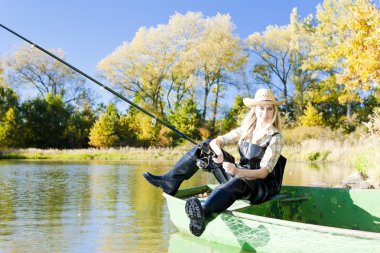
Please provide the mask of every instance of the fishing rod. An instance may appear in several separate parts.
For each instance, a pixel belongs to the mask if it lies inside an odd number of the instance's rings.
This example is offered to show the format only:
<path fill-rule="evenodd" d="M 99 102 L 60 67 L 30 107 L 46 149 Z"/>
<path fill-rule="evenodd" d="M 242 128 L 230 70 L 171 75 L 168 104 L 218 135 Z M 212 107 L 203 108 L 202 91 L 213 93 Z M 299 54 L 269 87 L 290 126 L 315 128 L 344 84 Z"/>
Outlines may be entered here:
<path fill-rule="evenodd" d="M 99 81 L 90 76 L 57 56 L 31 41 L 17 33 L 5 26 L 1 24 L 0 25 L 0 26 L 9 32 L 20 38 L 45 53 L 62 63 L 73 70 L 79 73 L 96 84 L 100 86 L 113 94 L 131 105 L 137 109 L 151 117 L 154 121 L 157 121 L 171 130 L 176 133 L 183 138 L 194 144 L 198 146 L 201 146 L 198 143 L 185 134 L 176 129 L 175 127 L 167 123 L 141 107 L 128 99 L 119 93 L 110 88 Z"/>

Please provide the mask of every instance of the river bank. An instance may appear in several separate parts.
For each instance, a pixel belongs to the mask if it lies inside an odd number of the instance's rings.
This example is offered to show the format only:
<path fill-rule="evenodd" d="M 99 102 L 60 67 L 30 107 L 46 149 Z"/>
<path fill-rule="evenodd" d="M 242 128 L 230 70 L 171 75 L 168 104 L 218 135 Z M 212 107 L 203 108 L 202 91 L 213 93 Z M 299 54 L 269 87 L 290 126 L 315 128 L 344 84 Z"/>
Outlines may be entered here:
<path fill-rule="evenodd" d="M 297 144 L 285 145 L 282 153 L 288 160 L 293 161 L 316 163 L 333 163 L 345 168 L 353 168 L 361 175 L 372 183 L 379 184 L 380 180 L 380 154 L 376 151 L 380 144 L 380 138 L 371 138 L 369 139 L 352 141 L 348 139 L 344 141 L 309 139 Z M 185 145 L 173 148 L 135 148 L 131 147 L 100 149 L 73 149 L 69 150 L 49 149 L 16 149 L 0 151 L 0 159 L 21 159 L 44 160 L 79 161 L 101 160 L 108 161 L 176 161 L 193 146 Z M 228 146 L 224 148 L 237 158 L 239 156 L 235 146 Z"/>

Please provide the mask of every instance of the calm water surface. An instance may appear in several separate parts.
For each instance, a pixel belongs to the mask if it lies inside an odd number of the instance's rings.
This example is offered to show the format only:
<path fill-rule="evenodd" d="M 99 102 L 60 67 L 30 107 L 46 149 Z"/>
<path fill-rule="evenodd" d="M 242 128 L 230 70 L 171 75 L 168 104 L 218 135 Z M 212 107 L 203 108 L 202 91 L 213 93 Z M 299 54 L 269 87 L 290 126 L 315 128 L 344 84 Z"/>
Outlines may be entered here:
<path fill-rule="evenodd" d="M 177 247 L 185 245 L 192 253 L 201 252 L 191 250 L 196 248 L 204 252 L 231 252 L 217 245 L 205 244 L 202 240 L 180 235 L 170 221 L 166 204 L 160 190 L 149 185 L 142 176 L 143 172 L 148 170 L 153 173 L 162 173 L 173 164 L 167 163 L 128 163 L 78 162 L 74 163 L 60 162 L 37 162 L 0 160 L 0 252 L 181 252 L 185 252 Z M 354 172 L 338 166 L 310 166 L 309 164 L 288 162 L 284 178 L 284 184 L 293 185 L 318 185 L 333 186 L 339 184 L 341 180 Z M 199 171 L 191 180 L 184 182 L 183 187 L 216 182 L 211 174 Z"/>

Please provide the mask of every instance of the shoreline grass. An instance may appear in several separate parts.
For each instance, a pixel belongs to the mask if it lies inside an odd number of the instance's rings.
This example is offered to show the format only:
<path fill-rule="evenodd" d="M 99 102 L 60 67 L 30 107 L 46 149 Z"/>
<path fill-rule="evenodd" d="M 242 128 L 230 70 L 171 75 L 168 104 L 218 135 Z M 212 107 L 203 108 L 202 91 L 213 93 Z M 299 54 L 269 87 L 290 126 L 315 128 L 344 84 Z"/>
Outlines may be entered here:
<path fill-rule="evenodd" d="M 333 163 L 343 167 L 354 168 L 357 172 L 365 174 L 373 181 L 380 182 L 380 167 L 378 161 L 380 161 L 380 154 L 376 151 L 380 144 L 380 137 L 357 140 L 353 140 L 347 139 L 343 141 L 335 140 L 307 139 L 298 144 L 288 144 L 284 146 L 282 154 L 290 161 L 294 161 L 316 163 Z M 149 162 L 160 161 L 176 161 L 185 153 L 193 147 L 190 144 L 173 148 L 140 148 L 126 147 L 120 148 L 98 149 L 93 148 L 87 149 L 73 149 L 69 150 L 49 149 L 44 150 L 31 148 L 27 149 L 13 149 L 0 151 L 0 159 L 48 160 L 69 161 L 145 161 Z M 224 149 L 235 157 L 239 157 L 236 146 L 228 146 Z"/>
<path fill-rule="evenodd" d="M 11 159 L 54 160 L 71 161 L 75 160 L 80 161 L 90 161 L 94 160 L 105 161 L 162 161 L 175 160 L 182 156 L 182 154 L 186 152 L 186 147 L 166 148 L 139 148 L 126 147 L 122 148 L 96 149 L 93 148 L 85 149 L 37 149 L 33 148 L 23 149 L 13 149 L 0 151 L 0 159 Z"/>

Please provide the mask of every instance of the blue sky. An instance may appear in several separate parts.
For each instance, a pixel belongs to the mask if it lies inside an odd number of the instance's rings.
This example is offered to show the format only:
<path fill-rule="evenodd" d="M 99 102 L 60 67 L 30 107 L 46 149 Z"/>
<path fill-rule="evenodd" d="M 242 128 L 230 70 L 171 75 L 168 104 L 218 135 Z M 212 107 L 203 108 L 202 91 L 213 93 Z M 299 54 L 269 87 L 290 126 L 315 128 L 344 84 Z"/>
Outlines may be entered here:
<path fill-rule="evenodd" d="M 200 11 L 206 16 L 213 16 L 218 13 L 225 14 L 230 14 L 232 21 L 236 26 L 236 33 L 243 39 L 255 32 L 263 32 L 268 25 L 287 25 L 292 8 L 297 7 L 301 17 L 316 13 L 316 6 L 324 1 L 318 0 L 270 0 L 266 1 L 244 0 L 175 0 L 138 0 L 134 1 L 124 0 L 107 1 L 93 0 L 67 0 L 63 1 L 33 0 L 0 0 L 0 23 L 6 26 L 44 48 L 61 48 L 66 54 L 66 61 L 90 75 L 95 77 L 97 63 L 112 52 L 125 41 L 131 41 L 139 28 L 143 26 L 149 27 L 167 23 L 171 15 L 177 12 L 184 14 L 189 11 Z M 16 45 L 21 44 L 21 40 L 0 27 L 0 56 L 10 53 Z"/>

